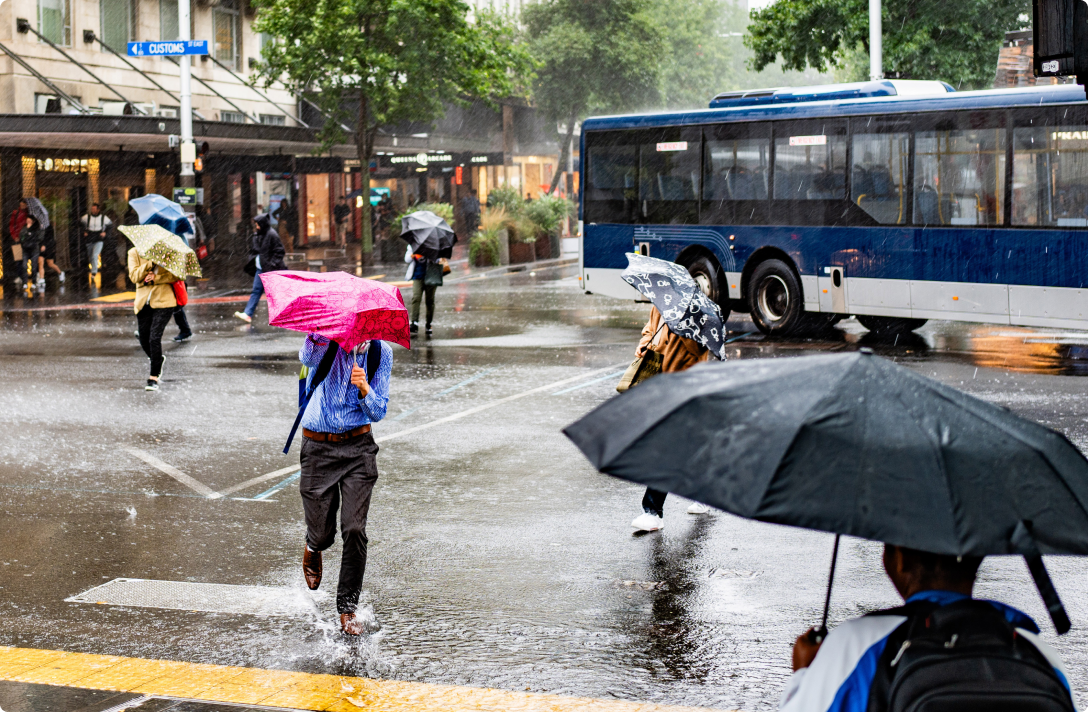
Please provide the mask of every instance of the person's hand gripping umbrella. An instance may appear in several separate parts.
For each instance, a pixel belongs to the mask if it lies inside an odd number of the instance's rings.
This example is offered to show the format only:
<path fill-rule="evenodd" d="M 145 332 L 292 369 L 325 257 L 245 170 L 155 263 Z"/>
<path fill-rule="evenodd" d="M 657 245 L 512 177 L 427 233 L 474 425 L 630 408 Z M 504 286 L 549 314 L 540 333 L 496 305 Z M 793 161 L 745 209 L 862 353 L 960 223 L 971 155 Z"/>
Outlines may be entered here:
<path fill-rule="evenodd" d="M 340 348 L 349 351 L 370 340 L 389 341 L 410 348 L 408 313 L 399 289 L 390 284 L 359 278 L 343 272 L 317 273 L 283 270 L 260 274 L 268 300 L 269 324 L 304 333 L 315 333 L 334 341 L 330 348 Z M 289 449 L 313 389 L 303 396 L 301 406 L 284 451 Z M 319 366 L 314 383 L 324 377 Z"/>

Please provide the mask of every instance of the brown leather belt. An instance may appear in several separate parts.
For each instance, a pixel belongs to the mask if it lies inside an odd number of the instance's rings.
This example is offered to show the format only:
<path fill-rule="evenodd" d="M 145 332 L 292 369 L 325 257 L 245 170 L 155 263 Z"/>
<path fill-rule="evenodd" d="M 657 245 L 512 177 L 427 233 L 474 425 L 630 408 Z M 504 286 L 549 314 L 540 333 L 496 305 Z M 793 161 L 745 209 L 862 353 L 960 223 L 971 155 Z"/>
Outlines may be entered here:
<path fill-rule="evenodd" d="M 371 431 L 371 425 L 367 424 L 348 432 L 340 433 L 332 433 L 316 432 L 303 428 L 303 436 L 311 440 L 318 442 L 333 442 L 338 443 L 348 441 Z"/>

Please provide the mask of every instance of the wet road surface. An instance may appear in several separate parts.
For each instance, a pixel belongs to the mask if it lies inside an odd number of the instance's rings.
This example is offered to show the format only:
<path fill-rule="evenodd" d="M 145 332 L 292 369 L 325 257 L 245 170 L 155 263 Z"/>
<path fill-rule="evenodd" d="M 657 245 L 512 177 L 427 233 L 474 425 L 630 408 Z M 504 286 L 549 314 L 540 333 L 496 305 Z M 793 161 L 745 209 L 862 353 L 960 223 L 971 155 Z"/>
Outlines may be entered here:
<path fill-rule="evenodd" d="M 439 290 L 434 338 L 396 349 L 388 417 L 375 428 L 380 474 L 368 526 L 370 545 L 363 600 L 382 630 L 360 641 L 347 641 L 336 631 L 332 574 L 315 595 L 304 589 L 299 568 L 304 530 L 296 479 L 298 442 L 287 457 L 280 452 L 296 410 L 299 334 L 268 327 L 263 302 L 253 328 L 231 318 L 236 302 L 193 304 L 187 311 L 197 335 L 175 346 L 168 326 L 163 390 L 145 393 L 146 360 L 132 334 L 135 319 L 128 308 L 13 311 L 8 299 L 0 326 L 0 645 L 729 709 L 771 710 L 788 677 L 791 640 L 820 617 L 832 537 L 720 515 L 690 516 L 682 499 L 667 500 L 664 532 L 633 536 L 628 522 L 639 512 L 640 488 L 596 473 L 558 430 L 607 398 L 630 358 L 649 307 L 581 293 L 570 265 L 464 279 Z M 1088 372 L 1088 334 L 937 322 L 896 343 L 876 342 L 853 320 L 821 339 L 771 343 L 756 334 L 747 318 L 733 316 L 733 358 L 770 358 L 869 346 L 904 365 L 1061 430 L 1083 450 L 1088 444 L 1088 404 L 1081 376 Z M 1088 604 L 1081 597 L 1088 564 L 1072 557 L 1047 560 L 1075 627 L 1067 636 L 1055 637 L 1021 560 L 987 560 L 976 592 L 1028 610 L 1067 661 L 1077 693 L 1088 695 Z M 844 543 L 832 606 L 833 622 L 899 602 L 880 567 L 879 545 L 850 539 Z M 69 599 L 120 578 L 138 580 L 103 591 L 126 605 Z M 140 580 L 227 586 L 143 590 Z M 326 572 L 338 568 L 339 542 L 326 555 Z"/>

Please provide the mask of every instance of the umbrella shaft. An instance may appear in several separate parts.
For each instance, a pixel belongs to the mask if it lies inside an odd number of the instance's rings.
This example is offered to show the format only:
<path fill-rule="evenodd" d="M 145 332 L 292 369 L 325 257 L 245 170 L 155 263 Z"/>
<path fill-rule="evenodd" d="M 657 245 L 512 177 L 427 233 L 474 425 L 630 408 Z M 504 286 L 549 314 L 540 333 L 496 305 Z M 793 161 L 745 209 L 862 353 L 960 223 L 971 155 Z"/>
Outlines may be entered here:
<path fill-rule="evenodd" d="M 837 557 L 841 535 L 836 534 L 834 544 L 824 608 L 820 630 L 824 637 L 826 636 L 828 616 L 833 583 L 834 579 L 837 562 Z"/>

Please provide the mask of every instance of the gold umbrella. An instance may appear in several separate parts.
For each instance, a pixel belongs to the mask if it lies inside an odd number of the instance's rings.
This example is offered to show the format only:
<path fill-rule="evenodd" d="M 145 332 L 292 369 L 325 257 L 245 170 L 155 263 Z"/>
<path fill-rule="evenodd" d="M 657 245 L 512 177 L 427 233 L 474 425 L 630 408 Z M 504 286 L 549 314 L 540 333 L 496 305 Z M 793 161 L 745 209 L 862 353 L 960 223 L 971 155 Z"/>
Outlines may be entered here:
<path fill-rule="evenodd" d="M 194 251 L 178 236 L 158 225 L 139 225 L 135 226 L 120 226 L 119 229 L 132 243 L 141 257 L 160 266 L 182 279 L 191 276 L 201 277 L 202 273 L 198 259 Z"/>

